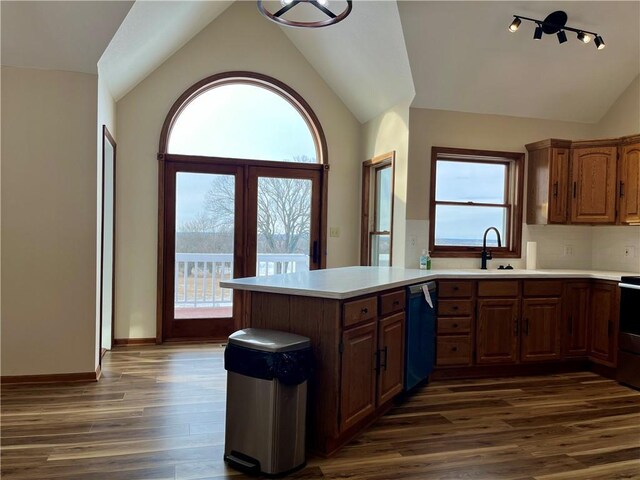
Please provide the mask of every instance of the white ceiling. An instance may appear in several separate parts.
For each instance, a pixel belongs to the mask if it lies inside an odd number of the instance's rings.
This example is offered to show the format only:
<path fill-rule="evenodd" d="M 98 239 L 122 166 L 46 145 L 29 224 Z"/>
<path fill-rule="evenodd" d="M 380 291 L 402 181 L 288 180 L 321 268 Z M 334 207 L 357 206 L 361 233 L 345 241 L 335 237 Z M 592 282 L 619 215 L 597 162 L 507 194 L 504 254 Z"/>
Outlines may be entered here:
<path fill-rule="evenodd" d="M 97 62 L 132 5 L 134 1 L 36 1 L 4 1 L 0 2 L 1 24 L 1 59 L 3 65 L 72 71 L 97 74 Z"/>
<path fill-rule="evenodd" d="M 561 3 L 504 1 L 354 1 L 353 13 L 340 24 L 317 30 L 282 28 L 287 36 L 362 123 L 400 102 L 412 99 L 415 107 L 596 123 L 640 72 L 640 1 L 565 1 Z M 2 64 L 96 73 L 96 64 L 115 98 L 120 99 L 231 4 L 234 0 L 212 1 L 136 1 L 95 1 L 1 1 Z M 554 36 L 532 41 L 533 25 L 525 22 L 515 35 L 506 29 L 514 13 L 541 19 L 556 8 L 567 11 L 570 25 L 601 33 L 608 47 L 598 52 L 592 43 L 585 46 L 570 35 L 567 43 L 560 46 Z"/>
<path fill-rule="evenodd" d="M 399 9 L 416 90 L 413 106 L 426 108 L 594 123 L 602 117 L 619 96 L 640 72 L 640 2 L 589 1 L 539 2 L 496 1 L 444 2 L 401 1 Z M 606 42 L 606 48 L 598 51 L 592 42 L 584 45 L 567 31 L 568 41 L 560 46 L 555 36 L 546 36 L 540 41 L 532 40 L 534 24 L 524 21 L 516 33 L 510 33 L 507 28 L 514 13 L 542 20 L 552 10 L 565 10 L 569 18 L 568 25 L 600 33 Z"/>
<path fill-rule="evenodd" d="M 411 101 L 415 91 L 396 1 L 360 1 L 353 2 L 353 9 L 349 17 L 334 26 L 310 30 L 281 27 L 283 31 L 358 119 L 362 122 L 368 121 L 401 101 Z M 341 7 L 337 4 L 333 10 L 339 11 Z"/>
<path fill-rule="evenodd" d="M 120 99 L 211 22 L 231 4 L 234 0 L 196 1 L 137 1 L 134 5 L 101 58 L 99 62 L 100 74 L 116 100 Z"/>

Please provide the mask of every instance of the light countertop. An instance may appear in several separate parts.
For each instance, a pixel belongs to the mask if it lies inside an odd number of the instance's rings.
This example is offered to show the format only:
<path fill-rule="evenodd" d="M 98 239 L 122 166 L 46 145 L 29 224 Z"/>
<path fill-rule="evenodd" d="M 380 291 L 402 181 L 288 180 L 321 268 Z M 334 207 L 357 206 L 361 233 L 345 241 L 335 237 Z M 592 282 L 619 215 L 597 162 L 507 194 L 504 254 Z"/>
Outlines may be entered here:
<path fill-rule="evenodd" d="M 639 273 L 584 270 L 479 270 L 453 270 L 446 269 L 432 270 L 407 269 L 396 267 L 369 267 L 355 266 L 259 277 L 241 278 L 220 282 L 221 287 L 241 290 L 336 299 L 345 299 L 380 291 L 438 279 L 493 279 L 524 278 L 541 279 L 564 278 L 581 278 L 620 281 L 621 276 L 640 275 Z"/>

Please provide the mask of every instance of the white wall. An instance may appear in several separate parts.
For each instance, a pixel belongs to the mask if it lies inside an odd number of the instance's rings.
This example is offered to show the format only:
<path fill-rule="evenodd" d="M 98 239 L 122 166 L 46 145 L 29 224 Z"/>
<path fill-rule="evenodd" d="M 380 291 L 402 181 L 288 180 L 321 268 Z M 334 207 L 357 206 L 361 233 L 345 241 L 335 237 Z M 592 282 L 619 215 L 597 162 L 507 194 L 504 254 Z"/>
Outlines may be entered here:
<path fill-rule="evenodd" d="M 248 70 L 272 76 L 286 83 L 303 96 L 317 114 L 327 138 L 330 168 L 329 183 L 328 227 L 340 227 L 340 238 L 328 238 L 327 266 L 332 267 L 357 264 L 359 241 L 359 142 L 360 124 L 278 27 L 261 17 L 253 2 L 236 2 L 133 90 L 117 103 L 118 147 L 116 245 L 116 338 L 150 338 L 156 335 L 157 193 L 157 151 L 161 127 L 172 104 L 192 84 L 210 75 L 231 70 Z"/>
<path fill-rule="evenodd" d="M 428 245 L 429 193 L 431 166 L 431 147 L 436 146 L 518 152 L 526 153 L 525 144 L 551 137 L 573 139 L 592 138 L 594 125 L 494 115 L 476 114 L 427 109 L 411 108 L 410 114 L 409 163 L 408 181 L 406 266 L 416 268 L 420 251 Z M 524 257 L 526 241 L 530 239 L 538 241 L 538 256 L 542 267 L 553 267 L 551 260 L 557 258 L 557 253 L 562 247 L 565 236 L 569 236 L 575 248 L 572 257 L 563 259 L 563 266 L 573 268 L 589 268 L 591 262 L 590 237 L 579 227 L 564 227 L 559 235 L 552 227 L 523 228 L 523 258 L 497 259 L 489 262 L 489 268 L 502 264 L 510 263 L 515 267 L 525 267 Z M 433 268 L 479 268 L 480 258 L 433 258 Z"/>
<path fill-rule="evenodd" d="M 102 240 L 102 228 L 103 206 L 102 194 L 103 182 L 103 124 L 107 127 L 112 136 L 116 140 L 116 103 L 101 75 L 99 67 L 98 81 L 97 126 L 97 156 L 96 201 L 97 208 L 96 249 L 98 253 L 96 257 L 96 362 L 99 362 L 101 347 L 111 349 L 111 338 L 112 290 L 113 238 L 111 229 L 107 228 L 105 235 L 105 244 L 104 257 L 102 263 L 100 253 L 103 247 Z M 105 223 L 109 223 L 114 213 L 112 208 L 108 208 L 105 212 Z M 102 289 L 102 310 L 100 306 L 100 297 Z M 100 318 L 101 314 L 104 320 L 100 327 Z M 105 266 L 101 275 L 101 263 Z M 100 335 L 102 331 L 102 343 L 100 346 Z M 104 195 L 110 196 L 107 190 Z"/>
<path fill-rule="evenodd" d="M 409 123 L 409 111 L 410 101 L 396 105 L 377 117 L 364 124 L 361 131 L 362 139 L 362 161 L 390 152 L 395 150 L 395 165 L 393 228 L 393 243 L 392 260 L 393 266 L 403 267 L 405 263 L 407 181 L 408 161 Z"/>
<path fill-rule="evenodd" d="M 89 372 L 95 371 L 96 305 L 95 285 L 96 273 L 96 158 L 97 76 L 87 74 L 8 67 L 2 67 L 2 159 L 1 200 L 2 284 L 3 288 L 1 342 L 2 376 Z"/>
<path fill-rule="evenodd" d="M 596 135 L 601 138 L 616 137 L 628 135 L 632 135 L 640 133 L 640 74 L 629 85 L 595 127 Z"/>

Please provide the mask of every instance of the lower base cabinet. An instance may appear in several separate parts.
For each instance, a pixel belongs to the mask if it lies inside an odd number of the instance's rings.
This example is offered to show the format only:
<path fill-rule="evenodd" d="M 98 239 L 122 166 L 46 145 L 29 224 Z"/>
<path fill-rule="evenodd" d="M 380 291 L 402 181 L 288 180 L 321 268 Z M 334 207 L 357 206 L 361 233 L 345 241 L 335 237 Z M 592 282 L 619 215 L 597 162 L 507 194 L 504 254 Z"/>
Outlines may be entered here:
<path fill-rule="evenodd" d="M 595 282 L 591 287 L 590 310 L 590 326 L 591 334 L 589 344 L 589 355 L 591 359 L 599 363 L 609 366 L 615 366 L 617 355 L 617 341 L 619 326 L 619 288 L 615 283 L 599 282 Z"/>
<path fill-rule="evenodd" d="M 523 303 L 522 318 L 523 322 L 521 340 L 520 360 L 524 362 L 548 361 L 561 359 L 561 317 L 562 311 L 560 298 L 524 298 Z"/>
<path fill-rule="evenodd" d="M 403 391 L 404 373 L 404 348 L 405 326 L 405 317 L 404 313 L 399 313 L 380 320 L 379 325 L 379 334 L 378 365 L 379 377 L 378 381 L 377 402 L 379 406 L 389 401 Z"/>
<path fill-rule="evenodd" d="M 367 324 L 344 331 L 342 339 L 342 365 L 340 411 L 340 430 L 344 431 L 373 413 L 376 407 L 376 391 L 375 358 L 378 350 L 377 333 L 377 320 Z"/>
<path fill-rule="evenodd" d="M 520 301 L 516 299 L 478 299 L 478 311 L 476 340 L 477 356 L 476 360 L 478 364 L 492 364 L 515 363 L 518 357 L 519 319 Z"/>
<path fill-rule="evenodd" d="M 565 301 L 563 318 L 565 323 L 564 330 L 565 334 L 564 349 L 564 357 L 583 357 L 588 355 L 588 340 L 591 287 L 591 282 L 568 282 L 565 287 Z"/>

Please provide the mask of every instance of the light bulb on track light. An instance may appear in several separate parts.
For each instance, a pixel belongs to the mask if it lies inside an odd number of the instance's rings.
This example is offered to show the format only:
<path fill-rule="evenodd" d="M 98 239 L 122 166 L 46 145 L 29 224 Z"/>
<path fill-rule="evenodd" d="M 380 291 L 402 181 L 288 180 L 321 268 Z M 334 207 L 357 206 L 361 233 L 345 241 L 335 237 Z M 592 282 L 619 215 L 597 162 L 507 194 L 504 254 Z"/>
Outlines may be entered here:
<path fill-rule="evenodd" d="M 516 32 L 518 29 L 521 23 L 521 22 L 520 18 L 516 17 L 515 17 L 511 24 L 510 23 L 509 30 L 511 32 Z"/>
<path fill-rule="evenodd" d="M 601 50 L 605 48 L 605 44 L 601 36 L 599 35 L 597 35 L 594 40 L 594 42 L 598 50 Z"/>
<path fill-rule="evenodd" d="M 579 40 L 586 44 L 587 43 L 589 43 L 591 39 L 591 37 L 583 32 L 579 32 L 577 35 L 578 40 Z"/>

